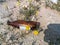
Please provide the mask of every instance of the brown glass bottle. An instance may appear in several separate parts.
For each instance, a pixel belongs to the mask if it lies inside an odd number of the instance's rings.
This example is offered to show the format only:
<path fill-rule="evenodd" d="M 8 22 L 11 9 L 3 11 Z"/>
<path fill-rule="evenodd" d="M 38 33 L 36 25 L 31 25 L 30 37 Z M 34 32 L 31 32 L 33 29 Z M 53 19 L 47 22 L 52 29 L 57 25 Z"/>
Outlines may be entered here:
<path fill-rule="evenodd" d="M 31 29 L 31 30 L 38 29 L 40 25 L 40 23 L 38 22 L 32 21 L 28 21 L 20 20 L 16 20 L 18 21 L 14 21 L 12 22 L 8 21 L 7 24 L 17 28 L 19 28 L 20 25 L 29 25 Z"/>

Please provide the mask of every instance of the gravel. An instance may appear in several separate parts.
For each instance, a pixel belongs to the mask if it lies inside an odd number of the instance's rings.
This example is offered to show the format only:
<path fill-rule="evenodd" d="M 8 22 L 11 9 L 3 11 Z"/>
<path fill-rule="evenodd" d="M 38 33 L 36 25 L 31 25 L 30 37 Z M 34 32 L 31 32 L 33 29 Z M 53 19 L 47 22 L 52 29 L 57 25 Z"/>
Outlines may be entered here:
<path fill-rule="evenodd" d="M 7 22 L 8 20 L 13 21 L 18 19 L 23 19 L 24 18 L 24 16 L 20 15 L 19 10 L 20 10 L 20 8 L 22 8 L 24 5 L 29 5 L 29 3 L 28 0 L 24 0 L 25 1 L 21 0 L 21 4 L 20 7 L 19 6 L 16 6 L 16 3 L 17 1 L 15 0 L 12 1 L 12 0 L 7 0 L 6 2 L 4 2 L 4 4 L 0 4 L 0 34 L 3 35 L 4 38 L 2 38 L 2 41 L 0 40 L 1 43 L 0 43 L 1 45 L 48 45 L 48 43 L 44 41 L 44 36 L 45 36 L 44 32 L 47 27 L 47 25 L 49 25 L 51 23 L 53 24 L 53 23 L 59 23 L 60 24 L 60 17 L 59 16 L 60 15 L 59 12 L 57 12 L 56 10 L 52 10 L 50 8 L 47 8 L 47 9 L 42 4 L 40 5 L 41 7 L 40 13 L 37 15 L 37 18 L 39 18 L 37 21 L 41 23 L 41 26 L 44 30 L 38 34 L 37 36 L 34 35 L 33 32 L 29 33 L 28 35 L 23 35 L 22 37 L 20 33 L 20 29 L 18 29 L 11 26 L 10 26 L 7 25 Z M 4 8 L 3 5 L 7 3 L 8 9 Z M 34 4 L 39 5 L 40 4 L 33 0 L 34 1 Z M 16 7 L 14 8 L 14 6 Z M 5 39 L 5 41 L 3 39 Z M 44 1 L 42 0 L 42 1 Z M 23 1 L 23 2 L 22 1 Z M 37 3 L 37 4 L 36 3 Z M 0 38 L 1 38 L 1 37 Z"/>

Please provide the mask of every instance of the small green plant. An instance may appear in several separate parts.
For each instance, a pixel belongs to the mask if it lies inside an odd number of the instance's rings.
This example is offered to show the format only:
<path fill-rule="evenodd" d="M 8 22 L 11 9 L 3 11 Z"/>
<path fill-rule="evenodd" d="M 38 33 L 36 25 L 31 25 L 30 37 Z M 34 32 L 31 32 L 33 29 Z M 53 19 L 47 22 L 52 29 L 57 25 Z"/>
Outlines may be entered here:
<path fill-rule="evenodd" d="M 60 0 L 57 1 L 57 4 L 54 3 L 49 0 L 47 1 L 46 2 L 46 7 L 50 7 L 52 9 L 56 9 L 54 10 L 60 11 Z"/>
<path fill-rule="evenodd" d="M 0 23 L 0 25 L 3 25 L 3 23 Z"/>
<path fill-rule="evenodd" d="M 30 3 L 28 7 L 24 7 L 22 8 L 24 9 L 19 12 L 25 15 L 24 21 L 25 20 L 26 20 L 30 21 L 31 19 L 29 18 L 33 15 L 35 15 L 37 10 L 39 10 L 39 7 L 38 6 L 34 6 L 34 5 Z"/>

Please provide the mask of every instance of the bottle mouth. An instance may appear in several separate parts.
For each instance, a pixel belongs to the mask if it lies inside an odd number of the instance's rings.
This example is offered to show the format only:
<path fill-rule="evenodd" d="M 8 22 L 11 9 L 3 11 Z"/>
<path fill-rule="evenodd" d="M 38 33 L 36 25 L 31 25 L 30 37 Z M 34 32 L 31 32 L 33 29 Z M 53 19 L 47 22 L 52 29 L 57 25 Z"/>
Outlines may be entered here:
<path fill-rule="evenodd" d="M 9 19 L 7 22 L 8 26 L 10 23 Z"/>

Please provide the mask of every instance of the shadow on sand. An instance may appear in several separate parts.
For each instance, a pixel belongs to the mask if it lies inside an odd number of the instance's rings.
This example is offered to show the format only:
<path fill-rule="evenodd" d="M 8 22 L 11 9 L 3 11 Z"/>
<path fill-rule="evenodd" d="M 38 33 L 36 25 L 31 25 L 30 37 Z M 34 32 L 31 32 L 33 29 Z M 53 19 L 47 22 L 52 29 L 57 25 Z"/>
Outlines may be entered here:
<path fill-rule="evenodd" d="M 48 42 L 49 45 L 60 45 L 60 24 L 49 24 L 47 27 L 49 28 L 44 31 L 45 36 L 44 37 L 44 41 Z"/>

